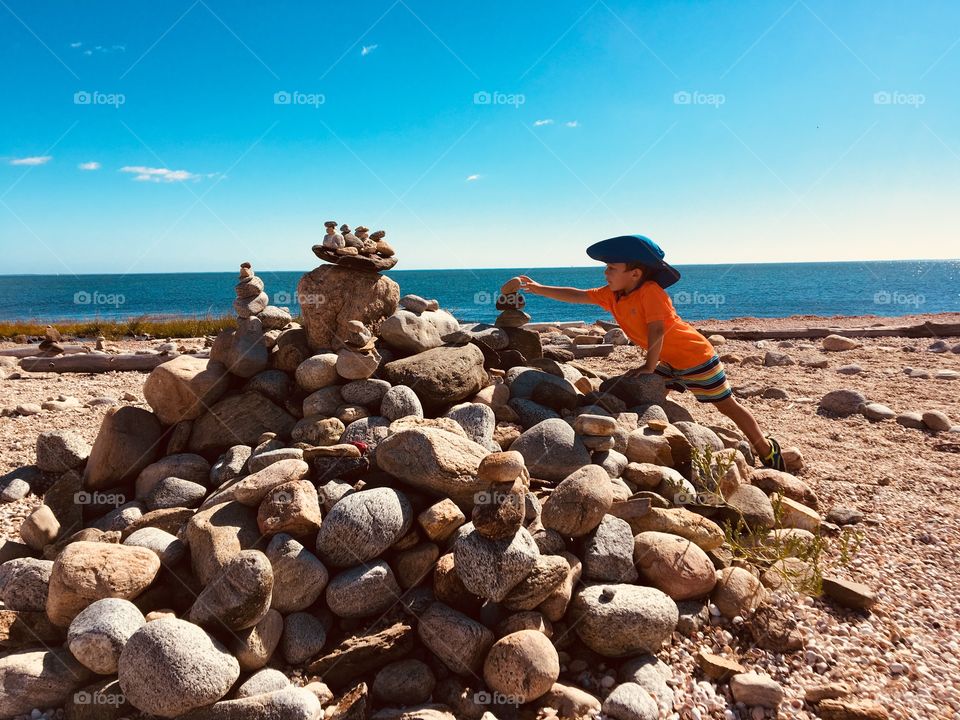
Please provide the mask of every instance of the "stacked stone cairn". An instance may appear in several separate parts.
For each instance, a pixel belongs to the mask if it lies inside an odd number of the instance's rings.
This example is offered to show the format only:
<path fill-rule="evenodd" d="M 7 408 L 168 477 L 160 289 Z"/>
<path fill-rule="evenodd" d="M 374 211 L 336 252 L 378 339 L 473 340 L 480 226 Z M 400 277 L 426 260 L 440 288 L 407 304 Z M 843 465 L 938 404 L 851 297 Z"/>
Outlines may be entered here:
<path fill-rule="evenodd" d="M 359 226 L 352 232 L 348 224 L 342 224 L 338 230 L 336 221 L 327 221 L 325 224 L 326 232 L 320 244 L 314 246 L 313 251 L 320 258 L 328 262 L 358 269 L 377 272 L 391 269 L 397 262 L 394 249 L 385 239 L 386 233 L 382 230 L 371 233 L 365 226 Z"/>
<path fill-rule="evenodd" d="M 525 303 L 525 297 L 519 292 L 520 286 L 520 278 L 513 278 L 502 286 L 496 302 L 496 309 L 501 311 L 495 322 L 496 326 L 513 328 L 522 326 L 530 322 L 531 318 L 529 314 L 524 311 Z"/>
<path fill-rule="evenodd" d="M 597 717 L 664 718 L 675 712 L 672 671 L 656 654 L 707 624 L 718 624 L 744 637 L 766 617 L 754 641 L 785 653 L 801 647 L 795 632 L 770 633 L 773 594 L 812 569 L 796 557 L 757 567 L 733 558 L 721 526 L 733 519 L 745 524 L 760 543 L 813 539 L 822 529 L 815 492 L 795 474 L 753 468 L 736 448 L 743 439 L 730 429 L 699 425 L 667 398 L 661 377 L 615 378 L 515 350 L 517 327 L 457 328 L 433 300 L 400 295 L 396 283 L 376 271 L 329 262 L 305 274 L 299 283 L 302 323 L 269 310 L 261 282 L 246 263 L 237 284 L 239 328 L 219 335 L 208 360 L 177 357 L 151 371 L 144 386 L 148 405 L 109 408 L 92 447 L 71 431 L 48 431 L 37 437 L 37 466 L 20 475 L 49 488 L 20 529 L 22 542 L 0 542 L 0 717 L 65 706 L 66 718 L 117 718 L 138 713 L 160 718 L 214 719 L 419 718 Z M 737 665 L 737 652 L 728 647 L 725 657 L 703 659 L 705 680 L 729 687 L 747 705 L 776 707 L 784 695 L 777 683 Z M 706 450 L 726 460 L 722 504 L 688 502 L 707 484 L 692 459 Z M 874 600 L 868 588 L 833 578 L 823 585 L 842 604 L 867 609 Z M 329 240 L 352 248 L 349 230 L 328 225 Z M 601 682 L 588 669 L 603 666 L 613 682 Z M 509 370 L 490 363 L 508 356 Z M 777 527 L 773 502 L 784 508 Z M 790 453 L 794 473 L 803 462 Z"/>

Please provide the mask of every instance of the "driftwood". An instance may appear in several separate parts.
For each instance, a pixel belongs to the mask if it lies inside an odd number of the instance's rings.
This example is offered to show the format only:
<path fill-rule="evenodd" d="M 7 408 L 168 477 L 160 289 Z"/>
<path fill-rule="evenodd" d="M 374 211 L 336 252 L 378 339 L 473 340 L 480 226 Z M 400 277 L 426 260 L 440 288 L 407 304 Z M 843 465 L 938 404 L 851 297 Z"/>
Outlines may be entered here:
<path fill-rule="evenodd" d="M 47 357 L 35 357 L 23 358 L 19 364 L 22 370 L 33 372 L 63 372 L 95 373 L 115 371 L 149 371 L 161 364 L 177 357 L 179 353 L 119 354 L 114 355 L 95 353 L 85 353 Z"/>
<path fill-rule="evenodd" d="M 834 334 L 850 337 L 886 337 L 931 338 L 956 337 L 960 336 L 960 323 L 946 323 L 927 322 L 918 324 L 863 327 L 812 327 L 779 329 L 753 330 L 712 328 L 696 328 L 705 336 L 717 334 L 731 340 L 741 340 L 822 338 Z M 596 324 L 607 330 L 619 327 L 616 323 L 598 319 Z"/>
<path fill-rule="evenodd" d="M 44 351 L 40 349 L 39 344 L 31 344 L 25 346 L 0 350 L 0 356 L 18 357 L 19 358 L 43 356 Z M 60 345 L 64 354 L 71 354 L 88 352 L 92 349 L 88 346 L 74 344 L 72 345 Z"/>

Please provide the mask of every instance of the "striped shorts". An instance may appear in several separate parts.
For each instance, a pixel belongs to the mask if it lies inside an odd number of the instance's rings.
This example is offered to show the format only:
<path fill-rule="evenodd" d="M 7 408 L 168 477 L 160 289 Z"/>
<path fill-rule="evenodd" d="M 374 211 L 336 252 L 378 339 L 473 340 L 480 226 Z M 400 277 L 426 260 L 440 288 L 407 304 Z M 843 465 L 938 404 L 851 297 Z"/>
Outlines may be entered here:
<path fill-rule="evenodd" d="M 676 369 L 665 363 L 660 362 L 654 371 L 667 379 L 666 385 L 668 389 L 680 392 L 690 390 L 698 402 L 713 403 L 721 401 L 732 395 L 732 389 L 726 377 L 724 367 L 718 356 L 714 355 L 709 361 L 689 369 Z"/>

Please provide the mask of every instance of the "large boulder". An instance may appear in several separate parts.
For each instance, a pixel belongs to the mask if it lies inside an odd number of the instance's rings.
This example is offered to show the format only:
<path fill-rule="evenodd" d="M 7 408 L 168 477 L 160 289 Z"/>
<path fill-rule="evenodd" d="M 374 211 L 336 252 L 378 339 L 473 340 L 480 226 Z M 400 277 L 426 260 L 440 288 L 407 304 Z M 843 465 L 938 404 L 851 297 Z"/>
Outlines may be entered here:
<path fill-rule="evenodd" d="M 298 284 L 297 293 L 301 308 L 302 319 L 310 348 L 315 351 L 327 349 L 339 349 L 340 339 L 349 337 L 350 329 L 348 323 L 352 320 L 357 320 L 376 331 L 382 320 L 395 312 L 399 301 L 400 293 L 398 284 L 393 280 L 377 273 L 359 272 L 332 264 L 324 264 L 303 275 Z"/>
<path fill-rule="evenodd" d="M 270 359 L 270 352 L 266 346 L 262 321 L 257 317 L 237 318 L 237 326 L 235 330 L 226 330 L 219 333 L 214 342 L 210 352 L 211 361 L 221 363 L 231 374 L 244 378 L 250 378 L 267 369 Z"/>
<path fill-rule="evenodd" d="M 220 453 L 238 444 L 255 446 L 262 433 L 273 432 L 280 437 L 288 437 L 297 421 L 290 414 L 257 392 L 246 392 L 222 399 L 194 422 L 189 441 L 190 452 L 208 455 Z"/>
<path fill-rule="evenodd" d="M 500 540 L 492 540 L 482 536 L 474 530 L 466 533 L 457 539 L 454 545 L 454 560 L 457 573 L 467 590 L 493 602 L 502 602 L 515 587 L 533 571 L 540 553 L 535 541 L 525 528 L 521 528 L 513 537 Z"/>
<path fill-rule="evenodd" d="M 715 568 L 705 551 L 689 540 L 675 535 L 654 531 L 638 533 L 634 539 L 634 559 L 637 567 L 645 579 L 677 601 L 703 597 L 710 593 L 716 583 Z"/>
<path fill-rule="evenodd" d="M 543 504 L 541 521 L 546 528 L 555 530 L 565 537 L 581 537 L 589 533 L 597 527 L 613 503 L 613 487 L 605 470 L 598 465 L 586 465 L 567 476 L 554 490 Z M 514 446 L 523 439 L 522 435 Z"/>
<path fill-rule="evenodd" d="M 474 506 L 476 495 L 490 485 L 477 479 L 477 472 L 480 462 L 488 453 L 487 449 L 469 439 L 438 428 L 428 427 L 419 427 L 393 433 L 377 445 L 377 464 L 383 470 L 413 487 L 441 496 L 451 497 L 462 509 L 470 510 Z"/>
<path fill-rule="evenodd" d="M 161 618 L 148 623 L 130 637 L 121 654 L 119 664 L 119 683 L 124 695 L 137 709 L 154 716 L 172 718 L 215 702 L 228 692 L 240 675 L 239 663 L 220 642 L 211 637 L 201 628 L 189 622 L 173 618 Z"/>
<path fill-rule="evenodd" d="M 191 554 L 192 571 L 203 584 L 209 584 L 224 565 L 243 550 L 250 548 L 258 542 L 261 536 L 257 523 L 255 512 L 250 508 L 236 501 L 231 501 L 198 511 L 187 522 L 183 533 Z"/>
<path fill-rule="evenodd" d="M 317 553 L 323 562 L 334 567 L 347 567 L 361 564 L 376 558 L 407 533 L 413 521 L 412 507 L 407 497 L 391 488 L 382 487 L 348 494 L 336 503 L 322 521 L 317 538 Z"/>
<path fill-rule="evenodd" d="M 220 363 L 187 355 L 181 355 L 154 368 L 147 377 L 143 387 L 144 397 L 164 425 L 172 425 L 183 420 L 195 419 L 220 398 L 228 388 L 228 376 L 226 367 Z"/>
<path fill-rule="evenodd" d="M 0 717 L 6 718 L 24 714 L 29 715 L 34 708 L 58 707 L 63 705 L 74 691 L 89 681 L 93 674 L 77 661 L 67 649 L 43 650 L 33 648 L 0 656 Z"/>
<path fill-rule="evenodd" d="M 412 356 L 387 363 L 383 368 L 386 379 L 394 385 L 406 385 L 414 390 L 426 410 L 437 410 L 473 396 L 487 383 L 487 375 L 483 365 L 483 353 L 477 346 L 469 344 L 456 347 L 437 347 Z"/>
<path fill-rule="evenodd" d="M 677 605 L 668 595 L 655 588 L 626 584 L 598 584 L 589 584 L 575 595 L 570 607 L 571 625 L 584 643 L 598 654 L 608 657 L 626 657 L 644 653 L 655 653 L 670 636 L 676 627 L 679 617 Z"/>
<path fill-rule="evenodd" d="M 125 644 L 134 633 L 146 623 L 140 610 L 130 601 L 118 598 L 104 598 L 93 603 L 86 608 L 71 622 L 68 633 L 68 646 L 71 652 L 82 664 L 95 673 L 109 675 L 116 673 L 118 660 Z"/>
<path fill-rule="evenodd" d="M 258 550 L 243 550 L 224 564 L 219 572 L 197 597 L 189 612 L 189 620 L 199 625 L 207 625 L 219 623 L 231 630 L 242 630 L 256 625 L 267 613 L 270 608 L 273 584 L 273 573 L 271 564 L 266 555 Z"/>
<path fill-rule="evenodd" d="M 560 665 L 557 650 L 549 639 L 537 630 L 528 629 L 508 634 L 499 640 L 491 647 L 484 664 L 483 672 L 484 680 L 491 689 L 503 696 L 513 697 L 515 703 L 522 704 L 537 699 L 546 693 L 559 677 Z"/>
<path fill-rule="evenodd" d="M 101 489 L 115 487 L 132 480 L 161 454 L 163 428 L 157 416 L 151 412 L 132 406 L 107 409 L 84 471 L 84 485 L 89 489 Z"/>
<path fill-rule="evenodd" d="M 602 382 L 599 389 L 600 393 L 611 393 L 625 402 L 628 407 L 651 404 L 662 405 L 666 398 L 667 391 L 664 378 L 655 374 L 646 374 L 633 377 L 629 377 L 624 375 L 612 377 Z"/>
<path fill-rule="evenodd" d="M 382 322 L 379 331 L 380 336 L 388 345 L 403 351 L 418 353 L 441 346 L 443 342 L 442 337 L 459 329 L 459 322 L 449 313 L 443 310 L 429 310 L 418 314 L 405 309 L 400 309 Z"/>
<path fill-rule="evenodd" d="M 96 600 L 112 597 L 130 600 L 136 597 L 152 583 L 160 569 L 160 561 L 156 553 L 145 548 L 101 542 L 78 541 L 67 546 L 56 559 L 52 568 L 46 608 L 47 616 L 53 624 L 66 628 L 81 611 Z"/>
<path fill-rule="evenodd" d="M 580 468 L 591 464 L 591 455 L 568 422 L 559 418 L 551 418 L 538 423 L 521 434 L 510 447 L 511 450 L 519 452 L 523 457 L 531 476 L 546 480 L 562 480 Z"/>

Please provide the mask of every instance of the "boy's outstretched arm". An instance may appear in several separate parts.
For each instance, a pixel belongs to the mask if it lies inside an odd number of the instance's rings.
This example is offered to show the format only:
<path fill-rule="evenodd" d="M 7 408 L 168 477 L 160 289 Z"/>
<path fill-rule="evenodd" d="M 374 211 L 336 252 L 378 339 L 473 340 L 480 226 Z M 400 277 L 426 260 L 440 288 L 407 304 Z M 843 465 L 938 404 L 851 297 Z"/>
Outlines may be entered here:
<path fill-rule="evenodd" d="M 534 281 L 527 276 L 518 276 L 521 281 L 521 289 L 532 294 L 546 297 L 559 301 L 571 303 L 592 304 L 586 290 L 569 287 L 560 287 L 543 285 Z"/>

